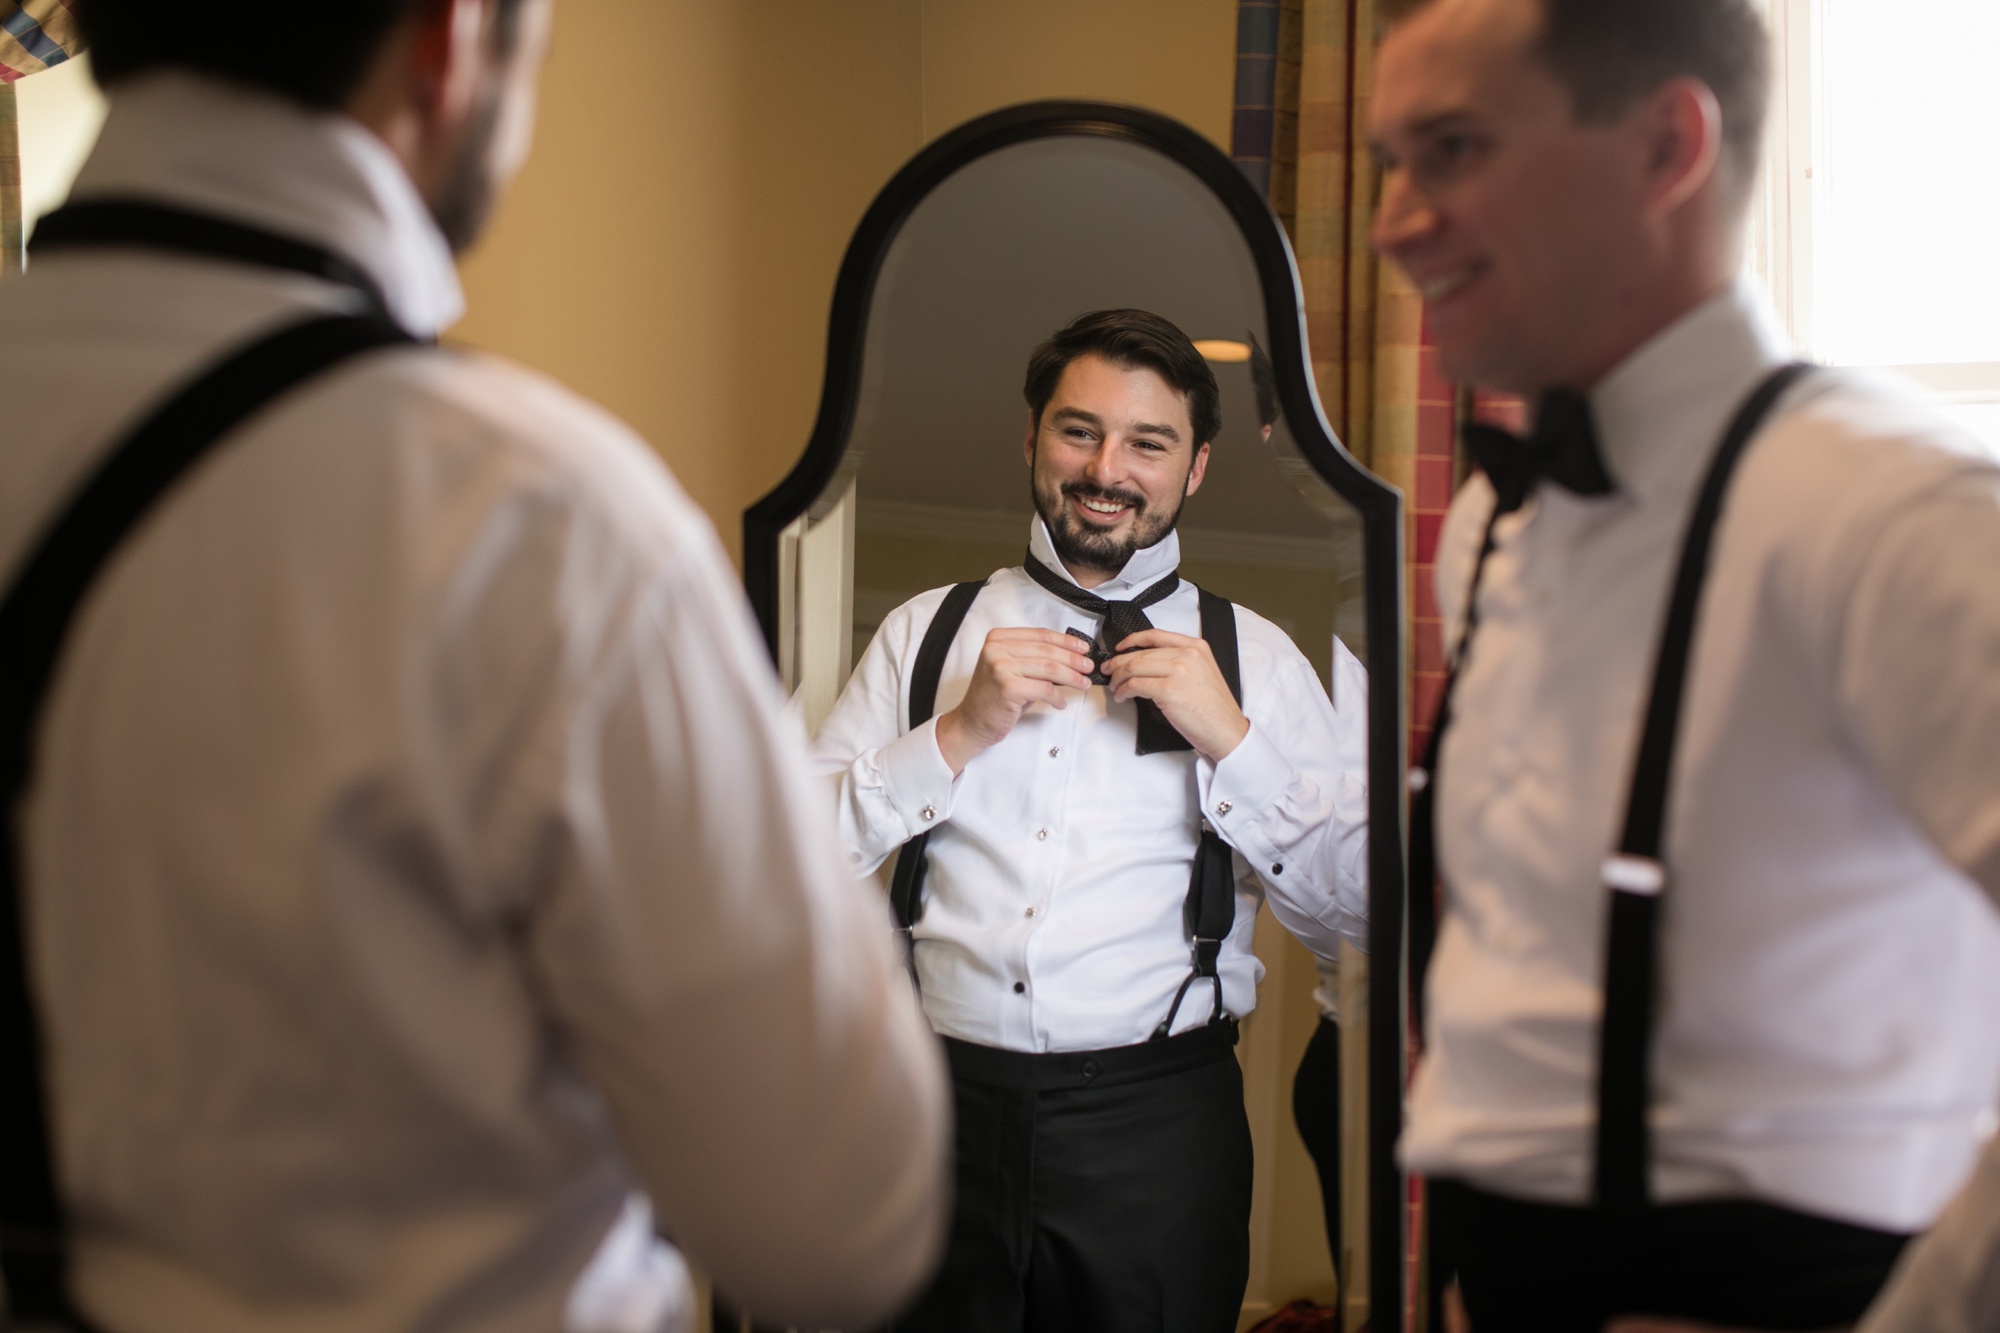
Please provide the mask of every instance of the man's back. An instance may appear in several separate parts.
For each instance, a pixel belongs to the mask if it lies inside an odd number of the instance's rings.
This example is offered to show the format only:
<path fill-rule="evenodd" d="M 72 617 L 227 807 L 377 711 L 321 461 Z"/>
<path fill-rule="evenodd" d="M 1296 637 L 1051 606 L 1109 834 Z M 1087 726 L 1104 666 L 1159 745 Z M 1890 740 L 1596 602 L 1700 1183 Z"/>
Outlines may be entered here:
<path fill-rule="evenodd" d="M 940 1144 L 936 1061 L 894 966 L 880 910 L 838 881 L 726 564 L 700 515 L 627 431 L 550 385 L 470 353 L 419 350 L 377 354 L 305 387 L 250 423 L 174 491 L 108 567 L 73 631 L 45 716 L 23 828 L 36 981 L 49 1041 L 62 1181 L 77 1234 L 80 1299 L 109 1327 L 557 1327 L 578 1273 L 636 1187 L 723 1284 L 775 1314 L 866 1318 L 918 1277 L 930 1254 Z M 54 256 L 0 294 L 0 386 L 11 412 L 0 472 L 0 564 L 10 570 L 105 448 L 164 392 L 246 339 L 341 299 L 338 288 L 225 264 L 127 252 Z M 147 194 L 315 239 L 369 267 L 403 321 L 426 333 L 457 314 L 450 257 L 391 158 L 359 126 L 169 74 L 122 89 L 79 194 Z"/>

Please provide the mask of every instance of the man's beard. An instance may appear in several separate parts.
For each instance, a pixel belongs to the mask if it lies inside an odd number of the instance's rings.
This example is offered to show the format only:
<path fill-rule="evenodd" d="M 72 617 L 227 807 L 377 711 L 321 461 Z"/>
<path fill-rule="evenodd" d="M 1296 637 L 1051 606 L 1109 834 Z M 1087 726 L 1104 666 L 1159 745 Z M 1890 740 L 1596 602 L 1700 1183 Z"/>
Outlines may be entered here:
<path fill-rule="evenodd" d="M 1033 500 L 1059 558 L 1071 571 L 1079 568 L 1114 576 L 1123 569 L 1135 552 L 1156 545 L 1173 531 L 1182 505 L 1163 515 L 1150 517 L 1144 497 L 1133 491 L 1101 487 L 1087 481 L 1069 481 L 1053 492 L 1046 492 L 1037 477 L 1030 481 Z M 1086 528 L 1063 501 L 1071 498 L 1100 499 L 1130 505 L 1133 518 L 1125 538 Z"/>
<path fill-rule="evenodd" d="M 432 216 L 454 254 L 463 254 L 483 232 L 499 194 L 492 163 L 492 147 L 499 125 L 504 89 L 502 81 L 495 78 L 484 96 L 484 102 L 470 121 L 436 198 L 429 203 Z"/>

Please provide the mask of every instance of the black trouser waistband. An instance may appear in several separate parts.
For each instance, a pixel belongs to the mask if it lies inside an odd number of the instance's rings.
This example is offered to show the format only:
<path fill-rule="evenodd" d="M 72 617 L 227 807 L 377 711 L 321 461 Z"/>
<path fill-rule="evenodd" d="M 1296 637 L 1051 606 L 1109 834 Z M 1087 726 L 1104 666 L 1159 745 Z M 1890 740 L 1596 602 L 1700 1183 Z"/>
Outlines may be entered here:
<path fill-rule="evenodd" d="M 1166 1076 L 1206 1065 L 1227 1057 L 1239 1038 L 1236 1022 L 1217 1022 L 1165 1039 L 1100 1050 L 1042 1053 L 1018 1052 L 975 1044 L 948 1037 L 943 1038 L 954 1079 L 994 1086 L 1035 1092 L 1118 1086 Z"/>

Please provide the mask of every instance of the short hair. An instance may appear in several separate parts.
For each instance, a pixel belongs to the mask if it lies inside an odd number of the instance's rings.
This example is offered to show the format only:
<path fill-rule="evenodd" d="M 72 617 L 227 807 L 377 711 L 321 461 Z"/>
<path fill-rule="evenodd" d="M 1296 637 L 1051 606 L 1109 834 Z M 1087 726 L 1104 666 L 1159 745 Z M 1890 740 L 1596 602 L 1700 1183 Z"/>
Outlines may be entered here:
<path fill-rule="evenodd" d="M 1221 421 L 1217 380 L 1206 360 L 1177 326 L 1155 314 L 1134 308 L 1097 311 L 1077 317 L 1037 347 L 1029 360 L 1023 391 L 1037 426 L 1067 367 L 1083 355 L 1097 355 L 1118 366 L 1152 370 L 1185 399 L 1196 445 L 1211 443 L 1219 432 Z"/>
<path fill-rule="evenodd" d="M 436 0 L 208 0 L 194 11 L 162 0 L 76 0 L 76 16 L 91 55 L 94 76 L 105 86 L 164 67 L 190 70 L 281 95 L 316 111 L 338 109 L 360 84 L 369 63 L 398 20 Z M 510 41 L 521 0 L 498 0 L 496 37 Z"/>
<path fill-rule="evenodd" d="M 1725 144 L 1746 168 L 1757 162 L 1770 94 L 1771 62 L 1769 33 L 1751 0 L 1539 0 L 1542 18 L 1537 53 L 1570 96 L 1575 118 L 1588 123 L 1616 118 L 1672 78 L 1693 77 L 1711 88 L 1720 106 Z M 1436 0 L 1391 0 L 1384 17 L 1392 25 Z"/>

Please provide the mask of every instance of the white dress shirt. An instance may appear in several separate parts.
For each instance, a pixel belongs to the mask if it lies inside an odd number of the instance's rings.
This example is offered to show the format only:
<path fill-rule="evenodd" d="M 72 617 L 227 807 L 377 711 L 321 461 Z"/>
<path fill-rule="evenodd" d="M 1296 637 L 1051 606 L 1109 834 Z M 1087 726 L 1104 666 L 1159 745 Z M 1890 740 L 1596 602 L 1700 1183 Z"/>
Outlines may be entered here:
<path fill-rule="evenodd" d="M 1661 1199 L 1750 1196 L 1853 1223 L 1904 1231 L 1927 1227 L 1974 1164 L 2000 1089 L 2000 877 L 2000 469 L 1921 401 L 1861 376 L 1823 372 L 1793 393 L 1744 458 L 1723 512 L 1697 630 L 1669 800 L 1662 995 L 1653 1056 L 1654 1192 Z M 1619 834 L 1669 580 L 1696 488 L 1730 415 L 1786 353 L 1753 295 L 1740 287 L 1717 296 L 1643 346 L 1590 393 L 1616 494 L 1586 499 L 1550 485 L 1498 526 L 1439 771 L 1439 843 L 1448 899 L 1429 982 L 1428 1036 L 1403 1152 L 1409 1167 L 1528 1199 L 1579 1204 L 1588 1195 L 1606 897 L 1597 869 Z M 1482 476 L 1453 505 L 1438 555 L 1438 594 L 1455 640 L 1474 556 L 1494 501 Z"/>
<path fill-rule="evenodd" d="M 1137 704 L 1113 704 L 1107 687 L 1065 692 L 1066 706 L 1031 705 L 1006 739 L 976 756 L 955 779 L 937 746 L 934 720 L 963 700 L 988 632 L 1005 626 L 1095 632 L 1097 621 L 1013 568 L 997 572 L 974 602 L 944 663 L 932 722 L 908 728 L 908 683 L 924 634 L 948 589 L 928 591 L 887 616 L 815 741 L 815 763 L 839 779 L 838 819 L 854 872 L 867 875 L 913 835 L 930 830 L 924 911 L 913 932 L 922 1001 L 936 1031 L 972 1043 L 1029 1053 L 1110 1048 L 1144 1042 L 1166 1017 L 1193 964 L 1182 915 L 1203 818 L 1233 847 L 1237 894 L 1235 925 L 1219 954 L 1223 1009 L 1238 1018 L 1251 1012 L 1262 970 L 1250 947 L 1257 907 L 1267 895 L 1275 916 L 1317 955 L 1334 956 L 1339 937 L 1366 945 L 1365 689 L 1359 663 L 1341 647 L 1335 665 L 1338 711 L 1307 661 L 1282 631 L 1246 608 L 1237 608 L 1243 705 L 1251 730 L 1218 765 L 1189 751 L 1136 755 Z M 1179 538 L 1171 533 L 1091 593 L 1108 600 L 1129 600 L 1178 566 Z M 1186 581 L 1146 613 L 1156 629 L 1199 635 L 1197 589 Z M 1214 1009 L 1212 982 L 1191 986 L 1173 1027 L 1178 1033 L 1207 1023 Z M 1030 552 L 1059 577 L 1069 578 L 1038 518 L 1031 526 Z"/>
<path fill-rule="evenodd" d="M 36 985 L 49 1038 L 61 1185 L 75 1228 L 76 1289 L 96 1323 L 121 1330 L 643 1330 L 675 1321 L 676 1261 L 652 1243 L 640 1189 L 688 1251 L 758 1313 L 820 1326 L 877 1317 L 918 1282 L 936 1249 L 946 1137 L 943 1070 L 888 939 L 883 908 L 850 883 L 731 571 L 707 523 L 642 443 L 603 413 L 524 370 L 469 352 L 401 349 L 345 366 L 256 417 L 168 495 L 107 568 L 76 623 L 47 708 L 23 824 Z M 352 298 L 315 279 L 135 249 L 54 253 L 0 291 L 0 570 L 11 571 L 86 471 L 159 395 L 250 336 Z M 410 329 L 434 333 L 460 309 L 452 258 L 394 157 L 358 124 L 178 74 L 121 87 L 76 195 L 142 195 L 207 209 L 318 241 L 364 266 Z"/>

